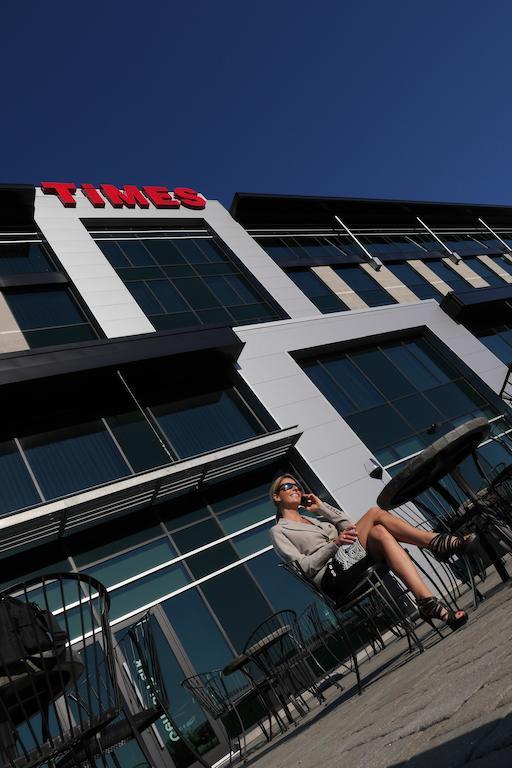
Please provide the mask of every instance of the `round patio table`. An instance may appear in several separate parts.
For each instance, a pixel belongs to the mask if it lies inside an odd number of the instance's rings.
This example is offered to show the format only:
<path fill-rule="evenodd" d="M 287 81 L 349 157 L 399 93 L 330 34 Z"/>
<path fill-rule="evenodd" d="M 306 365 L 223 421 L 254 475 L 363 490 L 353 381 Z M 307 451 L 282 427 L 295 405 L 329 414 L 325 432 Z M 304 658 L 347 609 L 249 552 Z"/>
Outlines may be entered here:
<path fill-rule="evenodd" d="M 503 581 L 507 581 L 509 576 L 501 557 L 484 533 L 490 528 L 497 528 L 508 547 L 512 550 L 512 531 L 494 516 L 491 510 L 482 502 L 482 498 L 474 491 L 459 470 L 459 464 L 471 455 L 480 474 L 485 478 L 477 457 L 476 450 L 479 444 L 489 435 L 490 427 L 488 420 L 480 416 L 457 427 L 435 441 L 418 455 L 409 461 L 405 467 L 387 483 L 378 496 L 377 503 L 382 509 L 390 510 L 410 501 L 415 501 L 425 490 L 434 489 L 449 504 L 453 512 L 453 521 L 461 523 L 470 516 L 479 534 L 482 547 L 491 560 Z M 466 494 L 467 499 L 462 505 L 439 481 L 449 473 L 460 489 Z"/>
<path fill-rule="evenodd" d="M 471 420 L 457 427 L 435 441 L 407 463 L 405 467 L 388 482 L 377 498 L 377 504 L 383 509 L 387 510 L 392 509 L 412 500 L 431 487 L 435 487 L 444 476 L 453 472 L 463 460 L 473 453 L 479 444 L 488 436 L 490 429 L 489 422 L 485 418 L 481 417 Z"/>

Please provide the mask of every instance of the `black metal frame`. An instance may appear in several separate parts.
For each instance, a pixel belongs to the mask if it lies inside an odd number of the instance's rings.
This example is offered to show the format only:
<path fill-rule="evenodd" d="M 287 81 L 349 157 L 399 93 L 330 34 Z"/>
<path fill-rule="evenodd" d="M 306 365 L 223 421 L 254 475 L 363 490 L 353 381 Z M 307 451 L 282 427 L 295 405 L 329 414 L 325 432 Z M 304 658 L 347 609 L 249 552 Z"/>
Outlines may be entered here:
<path fill-rule="evenodd" d="M 20 642 L 19 661 L 14 665 L 0 661 L 3 674 L 0 690 L 0 717 L 4 725 L 0 735 L 0 754 L 3 768 L 33 768 L 50 760 L 67 759 L 69 765 L 83 764 L 95 768 L 95 762 L 87 744 L 103 729 L 114 720 L 119 711 L 119 696 L 108 615 L 109 597 L 105 587 L 93 577 L 80 573 L 46 574 L 11 587 L 0 594 L 0 601 L 16 600 L 18 605 L 28 606 L 32 613 L 29 624 L 32 629 L 39 624 L 38 610 L 30 608 L 37 603 L 48 627 L 47 638 L 34 649 L 23 652 L 22 627 L 15 629 Z"/>

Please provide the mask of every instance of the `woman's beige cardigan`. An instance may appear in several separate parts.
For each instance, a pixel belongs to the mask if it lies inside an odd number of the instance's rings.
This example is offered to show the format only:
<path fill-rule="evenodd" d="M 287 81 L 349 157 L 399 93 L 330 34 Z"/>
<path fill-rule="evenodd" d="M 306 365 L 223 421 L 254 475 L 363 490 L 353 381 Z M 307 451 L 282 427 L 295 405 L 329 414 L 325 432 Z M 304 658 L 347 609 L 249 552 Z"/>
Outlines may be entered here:
<path fill-rule="evenodd" d="M 321 502 L 319 514 L 326 521 L 308 517 L 313 526 L 281 518 L 269 531 L 273 546 L 278 555 L 286 562 L 297 561 L 307 577 L 319 585 L 325 570 L 326 563 L 336 554 L 338 547 L 333 541 L 340 531 L 350 527 L 354 524 L 343 512 L 325 502 Z"/>

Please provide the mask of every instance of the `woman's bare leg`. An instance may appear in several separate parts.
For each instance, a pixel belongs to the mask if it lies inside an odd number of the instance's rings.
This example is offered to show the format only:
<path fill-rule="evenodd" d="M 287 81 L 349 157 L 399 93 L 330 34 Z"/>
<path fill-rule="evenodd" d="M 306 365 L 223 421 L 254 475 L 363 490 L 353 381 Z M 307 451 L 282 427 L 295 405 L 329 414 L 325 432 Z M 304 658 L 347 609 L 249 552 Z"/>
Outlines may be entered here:
<path fill-rule="evenodd" d="M 371 507 L 356 524 L 357 534 L 362 546 L 366 548 L 366 544 L 370 530 L 376 525 L 382 525 L 397 541 L 415 545 L 426 548 L 437 534 L 419 529 L 414 527 L 405 521 L 377 507 Z"/>
<path fill-rule="evenodd" d="M 382 524 L 375 524 L 371 529 L 368 536 L 366 549 L 375 560 L 385 560 L 390 569 L 399 577 L 416 598 L 421 598 L 429 597 L 433 594 L 427 588 L 407 553 L 400 545 L 394 536 Z"/>
<path fill-rule="evenodd" d="M 417 599 L 432 597 L 432 593 L 426 586 L 407 553 L 400 545 L 395 537 L 380 522 L 372 525 L 367 536 L 365 548 L 375 560 L 384 560 L 392 572 L 396 574 Z M 457 611 L 454 615 L 458 618 L 464 615 L 464 611 Z"/>

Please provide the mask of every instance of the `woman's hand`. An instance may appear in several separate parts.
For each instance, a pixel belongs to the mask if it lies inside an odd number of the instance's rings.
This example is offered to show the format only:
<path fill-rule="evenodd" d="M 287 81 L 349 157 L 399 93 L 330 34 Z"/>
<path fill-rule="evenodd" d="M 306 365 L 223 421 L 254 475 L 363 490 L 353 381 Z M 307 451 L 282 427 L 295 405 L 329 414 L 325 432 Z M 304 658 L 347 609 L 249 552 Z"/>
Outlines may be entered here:
<path fill-rule="evenodd" d="M 357 531 L 355 525 L 340 532 L 334 540 L 334 542 L 338 547 L 351 544 L 357 539 Z"/>
<path fill-rule="evenodd" d="M 312 493 L 305 493 L 302 497 L 308 501 L 303 505 L 305 509 L 314 513 L 314 514 L 318 514 L 320 511 L 321 500 L 314 494 Z"/>

